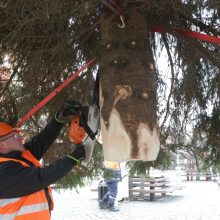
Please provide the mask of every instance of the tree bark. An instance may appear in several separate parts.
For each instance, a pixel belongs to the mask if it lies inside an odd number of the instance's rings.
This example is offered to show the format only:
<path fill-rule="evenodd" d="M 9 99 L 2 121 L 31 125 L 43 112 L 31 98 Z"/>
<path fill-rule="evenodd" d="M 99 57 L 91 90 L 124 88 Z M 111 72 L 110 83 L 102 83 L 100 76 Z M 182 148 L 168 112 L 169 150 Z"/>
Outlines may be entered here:
<path fill-rule="evenodd" d="M 104 156 L 104 160 L 115 161 L 126 161 L 135 160 L 152 161 L 156 159 L 160 147 L 159 136 L 159 131 L 157 122 L 156 109 L 157 104 L 156 93 L 156 72 L 149 37 L 149 29 L 145 18 L 139 13 L 135 11 L 130 12 L 125 22 L 125 28 L 119 28 L 118 24 L 120 20 L 118 16 L 113 17 L 108 15 L 108 11 L 104 11 L 102 15 L 101 24 L 101 40 L 103 56 L 100 57 L 100 96 L 101 118 L 101 132 L 103 144 Z"/>

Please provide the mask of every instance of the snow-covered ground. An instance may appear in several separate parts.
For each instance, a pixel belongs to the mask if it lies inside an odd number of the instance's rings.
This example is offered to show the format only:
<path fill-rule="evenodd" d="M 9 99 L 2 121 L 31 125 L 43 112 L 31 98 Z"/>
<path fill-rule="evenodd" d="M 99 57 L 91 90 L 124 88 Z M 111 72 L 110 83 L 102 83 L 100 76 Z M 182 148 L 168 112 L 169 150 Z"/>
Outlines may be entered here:
<path fill-rule="evenodd" d="M 90 189 L 96 188 L 98 181 L 93 183 L 93 184 L 78 190 L 79 194 L 75 190 L 57 191 L 54 192 L 54 197 L 55 207 L 52 213 L 52 220 L 113 220 L 170 220 L 220 220 L 220 189 L 216 181 L 186 181 L 186 177 L 183 177 L 180 172 L 168 171 L 162 174 L 169 178 L 171 184 L 180 184 L 186 187 L 185 188 L 174 192 L 163 198 L 152 202 L 148 201 L 137 201 L 119 202 L 120 211 L 115 213 L 107 210 L 100 210 L 98 206 L 98 192 Z M 156 172 L 155 171 L 154 175 L 161 174 Z"/>

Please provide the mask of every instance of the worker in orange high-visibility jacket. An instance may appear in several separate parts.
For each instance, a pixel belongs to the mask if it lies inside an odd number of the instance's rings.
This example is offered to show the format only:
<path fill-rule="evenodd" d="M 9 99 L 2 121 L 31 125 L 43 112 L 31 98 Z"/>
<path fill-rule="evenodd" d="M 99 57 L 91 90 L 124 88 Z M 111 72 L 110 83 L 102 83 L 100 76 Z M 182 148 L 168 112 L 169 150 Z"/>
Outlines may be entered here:
<path fill-rule="evenodd" d="M 85 158 L 86 148 L 82 145 L 74 146 L 74 148 L 70 154 L 44 167 L 42 167 L 39 161 L 47 151 L 60 133 L 65 121 L 74 114 L 76 113 L 76 109 L 69 105 L 64 104 L 54 117 L 39 134 L 35 136 L 28 142 L 23 144 L 21 136 L 18 129 L 11 126 L 4 122 L 0 122 L 0 220 L 50 220 L 50 213 L 53 208 L 53 200 L 50 185 L 60 179 L 72 169 L 72 167 L 81 161 Z"/>

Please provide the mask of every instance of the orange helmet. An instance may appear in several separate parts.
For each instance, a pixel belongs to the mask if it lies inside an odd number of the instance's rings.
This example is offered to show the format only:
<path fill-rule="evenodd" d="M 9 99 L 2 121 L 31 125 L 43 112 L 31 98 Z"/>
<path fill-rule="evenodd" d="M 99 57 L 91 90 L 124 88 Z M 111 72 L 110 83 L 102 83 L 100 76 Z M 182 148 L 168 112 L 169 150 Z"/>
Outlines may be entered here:
<path fill-rule="evenodd" d="M 73 116 L 70 122 L 68 130 L 68 134 L 70 141 L 74 143 L 75 144 L 81 144 L 83 141 L 86 135 L 86 132 L 84 128 L 80 126 L 80 120 L 79 116 L 75 115 L 76 116 Z"/>
<path fill-rule="evenodd" d="M 19 131 L 18 128 L 14 128 L 6 123 L 4 122 L 0 122 L 0 136 L 3 136 L 8 134 L 13 131 Z"/>

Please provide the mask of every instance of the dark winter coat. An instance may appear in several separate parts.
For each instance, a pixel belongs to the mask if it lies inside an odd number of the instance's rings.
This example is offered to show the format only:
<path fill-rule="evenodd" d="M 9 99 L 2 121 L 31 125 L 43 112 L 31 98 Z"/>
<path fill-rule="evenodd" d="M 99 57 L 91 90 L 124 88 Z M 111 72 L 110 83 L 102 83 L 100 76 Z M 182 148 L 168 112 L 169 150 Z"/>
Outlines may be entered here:
<path fill-rule="evenodd" d="M 38 191 L 45 188 L 45 193 L 48 199 L 49 199 L 47 190 L 47 186 L 55 182 L 69 172 L 75 163 L 74 161 L 67 157 L 62 158 L 49 165 L 42 168 L 36 167 L 29 161 L 21 157 L 21 152 L 16 151 L 5 154 L 0 154 L 0 157 L 4 157 L 16 159 L 21 160 L 25 162 L 31 166 L 29 167 L 25 167 L 18 162 L 13 161 L 9 161 L 0 163 L 0 199 L 7 198 L 14 198 L 24 196 Z M 53 119 L 40 133 L 32 138 L 29 142 L 25 143 L 24 147 L 31 152 L 33 156 L 40 160 L 58 136 L 63 126 L 62 124 Z"/>

